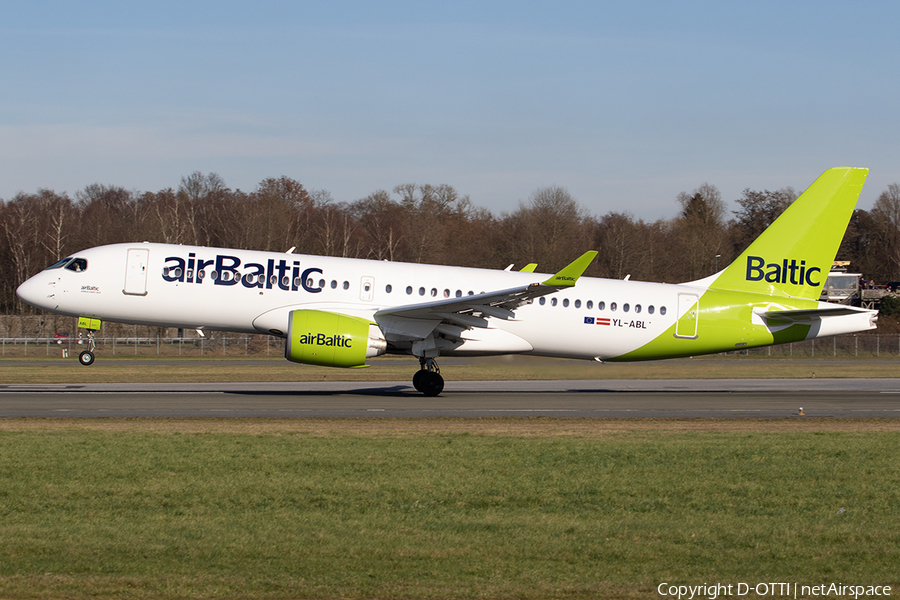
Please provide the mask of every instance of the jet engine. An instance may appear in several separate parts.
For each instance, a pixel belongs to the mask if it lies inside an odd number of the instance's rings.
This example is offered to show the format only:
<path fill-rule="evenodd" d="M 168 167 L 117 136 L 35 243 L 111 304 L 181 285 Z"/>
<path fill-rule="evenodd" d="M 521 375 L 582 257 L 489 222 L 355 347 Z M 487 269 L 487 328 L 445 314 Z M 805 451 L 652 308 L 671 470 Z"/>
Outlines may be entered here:
<path fill-rule="evenodd" d="M 285 358 L 291 362 L 337 367 L 365 367 L 366 359 L 386 353 L 387 343 L 378 325 L 362 318 L 324 311 L 303 309 L 292 311 L 289 315 L 287 336 L 285 348 Z"/>

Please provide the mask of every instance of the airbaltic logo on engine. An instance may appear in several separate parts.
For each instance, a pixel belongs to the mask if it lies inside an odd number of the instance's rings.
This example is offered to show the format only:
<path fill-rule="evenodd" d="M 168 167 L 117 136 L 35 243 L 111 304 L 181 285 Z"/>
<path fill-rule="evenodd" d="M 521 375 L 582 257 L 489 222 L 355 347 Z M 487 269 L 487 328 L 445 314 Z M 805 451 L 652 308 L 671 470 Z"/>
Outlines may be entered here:
<path fill-rule="evenodd" d="M 759 281 L 764 280 L 770 283 L 817 286 L 821 285 L 821 279 L 813 279 L 813 273 L 821 273 L 821 269 L 817 267 L 806 268 L 806 260 L 801 260 L 798 266 L 796 259 L 783 259 L 781 263 L 766 263 L 765 258 L 754 256 L 748 256 L 747 260 L 746 275 L 746 281 Z"/>
<path fill-rule="evenodd" d="M 321 332 L 317 334 L 310 332 L 310 333 L 301 335 L 298 340 L 299 344 L 322 346 L 334 346 L 342 348 L 351 348 L 352 337 L 344 335 L 337 334 L 333 336 L 327 336 Z"/>
<path fill-rule="evenodd" d="M 215 285 L 233 286 L 239 284 L 246 288 L 272 289 L 277 288 L 287 291 L 297 291 L 301 288 L 310 293 L 322 292 L 321 286 L 315 286 L 311 275 L 315 273 L 322 274 L 322 269 L 314 267 L 301 270 L 299 260 L 294 260 L 290 265 L 286 259 L 268 259 L 265 264 L 248 262 L 244 265 L 239 257 L 227 255 L 218 255 L 213 259 L 196 258 L 195 253 L 190 252 L 187 259 L 179 257 L 166 257 L 163 272 L 163 279 L 168 282 L 176 282 L 201 284 L 206 279 L 212 280 Z M 212 266 L 212 271 L 206 272 Z"/>

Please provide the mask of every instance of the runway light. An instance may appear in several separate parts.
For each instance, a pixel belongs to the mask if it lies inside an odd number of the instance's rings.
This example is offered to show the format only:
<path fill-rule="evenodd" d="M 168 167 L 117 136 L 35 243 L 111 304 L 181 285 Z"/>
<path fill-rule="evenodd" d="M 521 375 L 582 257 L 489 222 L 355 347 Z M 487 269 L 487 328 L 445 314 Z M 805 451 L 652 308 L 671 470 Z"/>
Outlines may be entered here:
<path fill-rule="evenodd" d="M 804 416 L 805 414 L 802 406 L 801 408 L 800 406 L 798 415 L 800 416 Z"/>

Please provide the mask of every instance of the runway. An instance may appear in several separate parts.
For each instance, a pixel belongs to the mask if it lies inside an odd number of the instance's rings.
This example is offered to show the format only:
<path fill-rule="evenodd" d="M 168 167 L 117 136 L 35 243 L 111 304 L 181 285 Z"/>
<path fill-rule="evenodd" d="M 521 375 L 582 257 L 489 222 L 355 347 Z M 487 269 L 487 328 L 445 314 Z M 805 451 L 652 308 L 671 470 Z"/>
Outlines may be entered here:
<path fill-rule="evenodd" d="M 194 384 L 96 384 L 0 385 L 0 418 L 35 417 L 68 418 L 104 417 L 233 418 L 260 417 L 264 418 L 475 417 L 666 418 L 900 418 L 900 379 L 819 379 L 631 380 L 509 381 L 449 381 L 440 397 L 427 398 L 416 392 L 408 382 L 353 383 L 349 382 Z"/>

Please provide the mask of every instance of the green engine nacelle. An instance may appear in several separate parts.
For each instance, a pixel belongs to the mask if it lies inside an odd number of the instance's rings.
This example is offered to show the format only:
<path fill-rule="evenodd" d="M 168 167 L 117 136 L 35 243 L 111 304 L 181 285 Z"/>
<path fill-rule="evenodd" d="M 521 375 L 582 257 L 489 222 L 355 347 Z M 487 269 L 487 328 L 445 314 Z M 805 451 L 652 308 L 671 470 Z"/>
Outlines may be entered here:
<path fill-rule="evenodd" d="M 365 367 L 367 358 L 384 354 L 386 350 L 386 341 L 379 327 L 365 319 L 341 314 L 315 310 L 297 310 L 290 312 L 285 350 L 285 358 L 293 362 L 338 367 Z"/>

